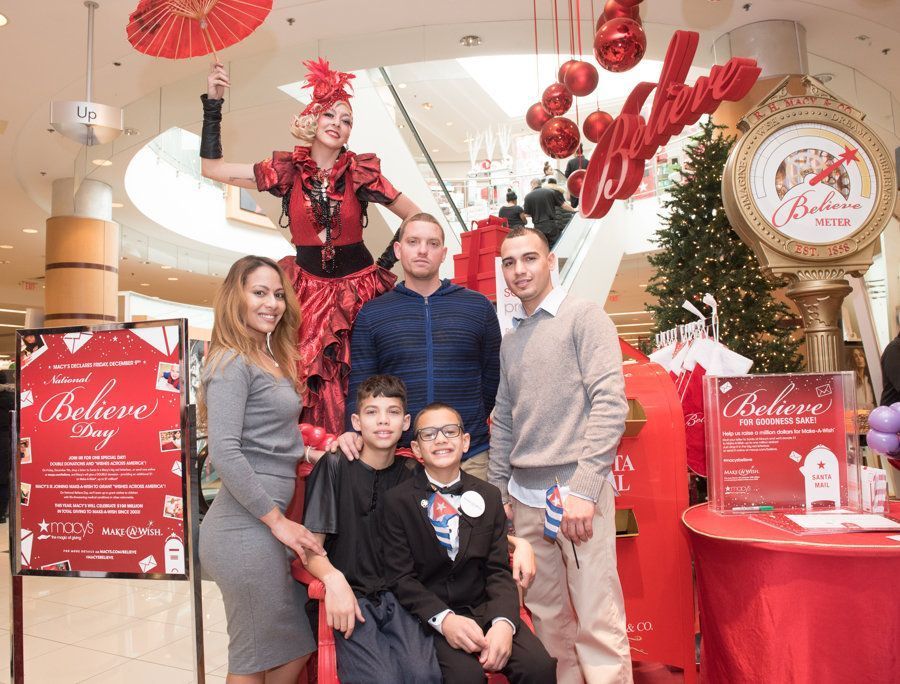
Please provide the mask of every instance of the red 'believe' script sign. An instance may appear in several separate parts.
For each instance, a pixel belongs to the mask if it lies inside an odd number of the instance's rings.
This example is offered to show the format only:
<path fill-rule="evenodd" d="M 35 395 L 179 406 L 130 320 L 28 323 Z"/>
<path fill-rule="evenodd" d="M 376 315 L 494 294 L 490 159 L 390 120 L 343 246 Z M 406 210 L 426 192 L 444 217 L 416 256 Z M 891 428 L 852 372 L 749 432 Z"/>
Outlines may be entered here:
<path fill-rule="evenodd" d="M 669 45 L 658 84 L 645 82 L 638 84 L 629 96 L 620 113 L 600 138 L 588 166 L 580 199 L 582 215 L 591 218 L 600 218 L 606 215 L 616 199 L 627 199 L 636 191 L 643 177 L 645 162 L 662 145 L 686 126 L 694 123 L 704 114 L 712 113 L 722 101 L 737 101 L 746 96 L 762 71 L 753 59 L 734 57 L 724 65 L 714 65 L 709 75 L 700 77 L 693 87 L 686 86 L 684 82 L 695 54 L 699 38 L 696 32 L 676 31 Z M 639 113 L 648 96 L 655 89 L 656 91 L 649 116 L 646 123 Z"/>

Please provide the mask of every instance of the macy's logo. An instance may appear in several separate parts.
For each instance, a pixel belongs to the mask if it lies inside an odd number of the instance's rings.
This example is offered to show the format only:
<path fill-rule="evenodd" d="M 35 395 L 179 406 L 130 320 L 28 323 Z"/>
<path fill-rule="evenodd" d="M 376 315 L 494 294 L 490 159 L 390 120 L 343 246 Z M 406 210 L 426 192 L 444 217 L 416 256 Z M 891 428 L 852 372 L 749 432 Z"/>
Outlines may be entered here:
<path fill-rule="evenodd" d="M 93 534 L 94 530 L 93 523 L 89 522 L 85 523 L 68 521 L 66 522 L 52 521 L 48 523 L 44 518 L 39 524 L 41 534 L 36 538 L 39 540 L 54 538 L 64 537 L 81 540 L 88 535 Z"/>

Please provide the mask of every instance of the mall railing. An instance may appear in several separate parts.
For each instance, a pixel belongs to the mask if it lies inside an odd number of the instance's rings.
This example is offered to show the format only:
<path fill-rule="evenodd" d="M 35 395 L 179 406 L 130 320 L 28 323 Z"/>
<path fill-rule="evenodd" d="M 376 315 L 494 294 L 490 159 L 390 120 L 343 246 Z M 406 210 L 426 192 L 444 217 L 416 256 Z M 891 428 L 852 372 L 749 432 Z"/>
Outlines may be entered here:
<path fill-rule="evenodd" d="M 199 138 L 194 134 L 174 126 L 157 136 L 146 146 L 156 154 L 157 158 L 175 168 L 178 173 L 182 173 L 199 182 L 219 189 L 224 192 L 225 186 L 221 183 L 204 177 L 201 172 L 201 159 L 199 155 Z"/>

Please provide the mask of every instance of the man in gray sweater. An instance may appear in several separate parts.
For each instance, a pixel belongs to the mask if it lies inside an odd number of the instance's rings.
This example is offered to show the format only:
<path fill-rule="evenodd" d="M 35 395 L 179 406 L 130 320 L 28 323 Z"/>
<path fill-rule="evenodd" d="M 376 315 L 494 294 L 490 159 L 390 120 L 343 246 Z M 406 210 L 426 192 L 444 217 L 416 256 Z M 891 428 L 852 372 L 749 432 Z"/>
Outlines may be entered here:
<path fill-rule="evenodd" d="M 598 304 L 568 296 L 550 282 L 550 270 L 555 259 L 542 232 L 518 227 L 508 234 L 501 246 L 502 267 L 507 286 L 522 302 L 526 315 L 503 340 L 501 348 L 501 379 L 493 415 L 488 479 L 500 489 L 505 507 L 518 535 L 533 543 L 538 572 L 525 600 L 533 614 L 536 633 L 557 662 L 560 684 L 631 682 L 632 676 L 622 592 L 616 565 L 614 495 L 611 470 L 627 413 L 620 349 L 614 325 Z M 558 485 L 564 513 L 555 543 L 544 538 L 545 502 L 553 485 Z"/>

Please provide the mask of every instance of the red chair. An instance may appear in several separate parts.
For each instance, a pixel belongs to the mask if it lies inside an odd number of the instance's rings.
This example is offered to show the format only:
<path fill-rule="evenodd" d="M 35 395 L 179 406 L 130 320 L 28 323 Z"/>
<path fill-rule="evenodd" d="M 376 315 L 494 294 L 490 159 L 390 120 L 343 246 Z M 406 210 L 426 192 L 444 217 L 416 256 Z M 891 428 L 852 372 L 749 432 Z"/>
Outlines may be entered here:
<path fill-rule="evenodd" d="M 316 668 L 317 678 L 311 672 L 303 671 L 297 684 L 316 681 L 320 684 L 340 684 L 337 671 L 334 630 L 327 625 L 327 617 L 324 604 L 325 594 L 324 584 L 310 574 L 299 559 L 295 559 L 291 566 L 291 572 L 294 579 L 306 585 L 310 599 L 319 600 L 318 619 L 318 650 L 310 664 L 317 661 Z M 305 480 L 313 468 L 302 460 L 297 467 L 297 486 L 294 496 L 287 509 L 286 516 L 297 522 L 302 522 L 302 514 L 305 497 Z M 523 603 L 520 610 L 520 619 L 533 633 L 534 629 L 530 614 Z M 487 679 L 492 684 L 508 684 L 506 677 L 499 673 L 490 673 Z"/>
<path fill-rule="evenodd" d="M 325 593 L 324 584 L 310 574 L 299 560 L 295 559 L 292 563 L 291 571 L 294 579 L 307 585 L 309 598 L 319 600 L 318 623 L 317 680 L 319 684 L 340 684 L 337 671 L 334 631 L 328 626 L 324 603 Z M 529 611 L 523 604 L 520 610 L 520 621 L 533 632 L 534 628 Z M 489 673 L 487 679 L 492 684 L 508 684 L 507 678 L 500 673 Z"/>

